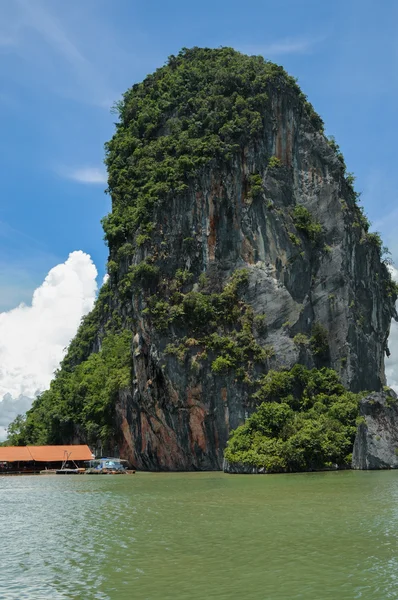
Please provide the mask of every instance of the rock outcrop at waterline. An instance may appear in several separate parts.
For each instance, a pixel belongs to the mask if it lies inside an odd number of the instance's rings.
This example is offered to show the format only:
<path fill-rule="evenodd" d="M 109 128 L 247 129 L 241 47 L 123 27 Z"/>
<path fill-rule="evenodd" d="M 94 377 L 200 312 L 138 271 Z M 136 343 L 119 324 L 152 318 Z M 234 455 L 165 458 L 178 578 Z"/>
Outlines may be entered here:
<path fill-rule="evenodd" d="M 298 362 L 310 367 L 332 366 L 351 390 L 380 390 L 385 381 L 384 362 L 391 317 L 395 315 L 395 289 L 381 257 L 380 239 L 370 232 L 337 145 L 324 136 L 322 122 L 294 81 L 282 69 L 260 57 L 247 57 L 227 48 L 216 50 L 195 48 L 170 58 L 167 65 L 127 92 L 118 107 L 120 116 L 115 135 L 106 148 L 112 211 L 103 222 L 110 253 L 108 268 L 110 279 L 102 291 L 93 313 L 84 321 L 51 388 L 38 400 L 27 422 L 35 439 L 65 442 L 70 439 L 107 442 L 140 469 L 221 469 L 224 449 L 230 430 L 238 426 L 256 408 L 253 396 L 259 377 L 270 369 L 288 368 Z M 122 332 L 125 345 L 117 340 Z"/>
<path fill-rule="evenodd" d="M 223 472 L 230 474 L 245 474 L 252 475 L 267 474 L 267 471 L 265 467 L 259 467 L 252 465 L 241 463 L 236 463 L 230 462 L 224 458 L 223 465 Z"/>
<path fill-rule="evenodd" d="M 354 446 L 352 464 L 352 468 L 365 470 L 398 468 L 398 397 L 392 389 L 387 392 L 372 393 L 360 402 L 360 420 Z"/>

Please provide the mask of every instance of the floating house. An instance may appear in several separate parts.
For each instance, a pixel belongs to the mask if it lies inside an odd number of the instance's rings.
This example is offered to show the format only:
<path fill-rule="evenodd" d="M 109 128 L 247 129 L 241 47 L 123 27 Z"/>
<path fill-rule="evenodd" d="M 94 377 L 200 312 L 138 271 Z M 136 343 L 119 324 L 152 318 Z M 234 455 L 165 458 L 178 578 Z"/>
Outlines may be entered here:
<path fill-rule="evenodd" d="M 118 458 L 106 457 L 102 457 L 97 459 L 91 460 L 86 462 L 87 471 L 89 474 L 93 474 L 107 472 L 117 473 L 121 472 L 126 472 L 129 467 L 129 462 L 126 460 Z"/>
<path fill-rule="evenodd" d="M 94 459 L 94 456 L 87 445 L 54 445 L 52 446 L 0 446 L 0 474 L 19 474 L 23 473 L 30 474 L 46 470 L 55 470 L 60 469 L 63 465 L 67 467 L 70 466 L 84 467 L 84 462 Z"/>

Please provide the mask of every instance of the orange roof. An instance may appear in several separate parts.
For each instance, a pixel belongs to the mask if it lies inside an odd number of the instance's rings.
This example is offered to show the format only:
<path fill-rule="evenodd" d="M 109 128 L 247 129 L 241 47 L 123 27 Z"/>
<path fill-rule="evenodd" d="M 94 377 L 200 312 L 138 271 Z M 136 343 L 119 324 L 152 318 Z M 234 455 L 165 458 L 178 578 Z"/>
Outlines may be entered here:
<path fill-rule="evenodd" d="M 31 454 L 26 446 L 18 446 L 20 447 L 14 446 L 4 447 L 0 446 L 0 462 L 6 462 L 29 461 L 33 461 Z"/>
<path fill-rule="evenodd" d="M 94 456 L 87 445 L 56 445 L 54 446 L 28 446 L 27 448 L 33 460 L 37 462 L 43 462 L 62 461 L 68 458 L 70 460 L 91 460 Z"/>

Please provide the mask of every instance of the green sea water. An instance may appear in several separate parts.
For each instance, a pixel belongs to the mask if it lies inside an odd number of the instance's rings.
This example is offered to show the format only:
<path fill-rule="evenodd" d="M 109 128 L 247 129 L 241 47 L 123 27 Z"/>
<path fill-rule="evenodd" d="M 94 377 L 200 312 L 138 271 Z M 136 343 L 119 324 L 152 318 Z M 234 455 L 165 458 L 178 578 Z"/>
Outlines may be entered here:
<path fill-rule="evenodd" d="M 346 472 L 261 476 L 238 476 L 219 473 L 137 474 L 133 476 L 64 476 L 0 477 L 0 600 L 92 599 L 131 600 L 267 599 L 339 600 L 350 599 L 381 600 L 398 597 L 398 472 Z"/>

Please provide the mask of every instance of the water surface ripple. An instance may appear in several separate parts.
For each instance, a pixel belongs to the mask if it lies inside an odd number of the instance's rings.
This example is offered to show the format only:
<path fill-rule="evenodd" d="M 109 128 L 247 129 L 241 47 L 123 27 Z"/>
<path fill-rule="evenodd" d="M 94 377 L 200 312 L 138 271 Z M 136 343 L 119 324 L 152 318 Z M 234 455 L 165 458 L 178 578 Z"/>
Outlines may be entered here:
<path fill-rule="evenodd" d="M 224 599 L 305 600 L 381 600 L 398 597 L 398 472 L 352 472 L 262 476 L 229 476 L 221 473 L 139 474 L 134 476 L 0 477 L 0 501 L 2 522 L 0 548 L 0 599 L 5 600 L 93 600 L 220 600 Z"/>

